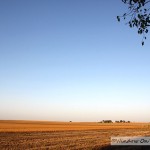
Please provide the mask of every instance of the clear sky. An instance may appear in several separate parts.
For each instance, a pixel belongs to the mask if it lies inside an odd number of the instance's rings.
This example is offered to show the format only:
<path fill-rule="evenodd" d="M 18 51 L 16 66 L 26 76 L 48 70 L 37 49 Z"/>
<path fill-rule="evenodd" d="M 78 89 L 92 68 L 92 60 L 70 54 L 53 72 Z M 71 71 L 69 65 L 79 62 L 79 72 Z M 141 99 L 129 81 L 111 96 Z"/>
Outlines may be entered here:
<path fill-rule="evenodd" d="M 144 47 L 141 46 L 142 37 L 137 34 L 135 30 L 129 29 L 124 22 L 118 24 L 116 16 L 124 13 L 126 8 L 120 0 L 108 0 L 106 1 L 98 0 L 14 0 L 1 0 L 0 3 L 0 119 L 44 120 L 57 121 L 100 121 L 104 119 L 120 120 L 121 119 L 135 121 L 150 121 L 150 48 L 149 35 Z"/>

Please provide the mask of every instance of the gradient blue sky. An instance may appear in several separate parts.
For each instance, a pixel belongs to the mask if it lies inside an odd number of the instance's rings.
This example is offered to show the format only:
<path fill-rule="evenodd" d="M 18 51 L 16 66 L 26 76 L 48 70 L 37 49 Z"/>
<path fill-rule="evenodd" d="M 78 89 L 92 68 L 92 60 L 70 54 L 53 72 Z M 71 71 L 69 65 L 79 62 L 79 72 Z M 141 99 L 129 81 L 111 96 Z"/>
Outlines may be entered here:
<path fill-rule="evenodd" d="M 134 121 L 150 121 L 150 113 L 149 109 L 150 105 L 150 47 L 149 36 L 143 48 L 141 45 L 141 36 L 137 35 L 136 30 L 129 29 L 125 22 L 117 23 L 116 16 L 124 13 L 127 8 L 123 4 L 120 0 L 107 1 L 97 0 L 13 0 L 1 0 L 0 3 L 0 119 L 44 120 L 57 121 L 99 121 L 105 119 L 119 120 L 122 119 Z"/>

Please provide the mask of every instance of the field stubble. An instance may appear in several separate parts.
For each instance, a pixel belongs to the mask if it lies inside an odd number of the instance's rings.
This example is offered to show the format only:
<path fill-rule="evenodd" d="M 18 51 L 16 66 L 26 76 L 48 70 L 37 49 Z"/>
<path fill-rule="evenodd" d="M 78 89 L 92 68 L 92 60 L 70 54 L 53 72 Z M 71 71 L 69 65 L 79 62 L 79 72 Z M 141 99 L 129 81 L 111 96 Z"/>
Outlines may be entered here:
<path fill-rule="evenodd" d="M 105 146 L 110 145 L 110 137 L 113 136 L 150 136 L 150 124 L 144 123 L 114 124 L 116 123 L 110 124 L 93 123 L 89 123 L 57 122 L 53 122 L 31 121 L 0 121 L 0 149 L 17 149 L 21 150 L 24 149 L 39 149 L 66 150 L 81 149 L 88 150 L 95 149 L 99 149 Z"/>

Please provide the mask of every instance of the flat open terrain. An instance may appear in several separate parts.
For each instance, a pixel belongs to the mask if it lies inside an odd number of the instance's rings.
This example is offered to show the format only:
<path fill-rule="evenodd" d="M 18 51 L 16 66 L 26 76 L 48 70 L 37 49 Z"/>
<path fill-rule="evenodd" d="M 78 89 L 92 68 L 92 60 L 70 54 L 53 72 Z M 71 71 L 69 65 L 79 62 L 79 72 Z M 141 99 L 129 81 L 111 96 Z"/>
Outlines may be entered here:
<path fill-rule="evenodd" d="M 103 147 L 103 146 L 110 145 L 110 137 L 113 136 L 150 136 L 150 124 L 146 123 L 94 123 L 86 122 L 88 123 L 74 122 L 57 122 L 35 121 L 0 121 L 0 149 L 21 149 L 19 150 L 26 149 L 52 149 L 56 150 L 63 149 L 63 150 L 70 149 L 85 149 L 89 150 L 94 149 L 99 149 Z"/>

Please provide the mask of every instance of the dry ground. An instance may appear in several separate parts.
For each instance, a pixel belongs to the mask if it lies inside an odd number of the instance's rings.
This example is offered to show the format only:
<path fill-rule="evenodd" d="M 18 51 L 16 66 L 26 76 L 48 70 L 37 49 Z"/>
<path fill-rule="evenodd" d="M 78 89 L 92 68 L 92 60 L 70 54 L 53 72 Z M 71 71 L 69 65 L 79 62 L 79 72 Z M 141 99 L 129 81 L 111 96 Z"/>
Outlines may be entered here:
<path fill-rule="evenodd" d="M 123 124 L 117 123 L 110 124 L 94 123 L 85 123 L 63 122 L 29 121 L 0 121 L 0 150 L 7 149 L 16 149 L 20 150 L 29 149 L 40 149 L 65 150 L 84 149 L 82 150 L 103 149 L 112 149 L 112 147 L 104 147 L 110 144 L 110 137 L 113 136 L 150 136 L 150 124 L 144 123 L 127 123 Z M 119 147 L 118 149 L 121 149 L 125 147 Z M 143 147 L 142 147 L 143 150 L 147 148 Z M 128 148 L 131 149 L 131 147 Z"/>

